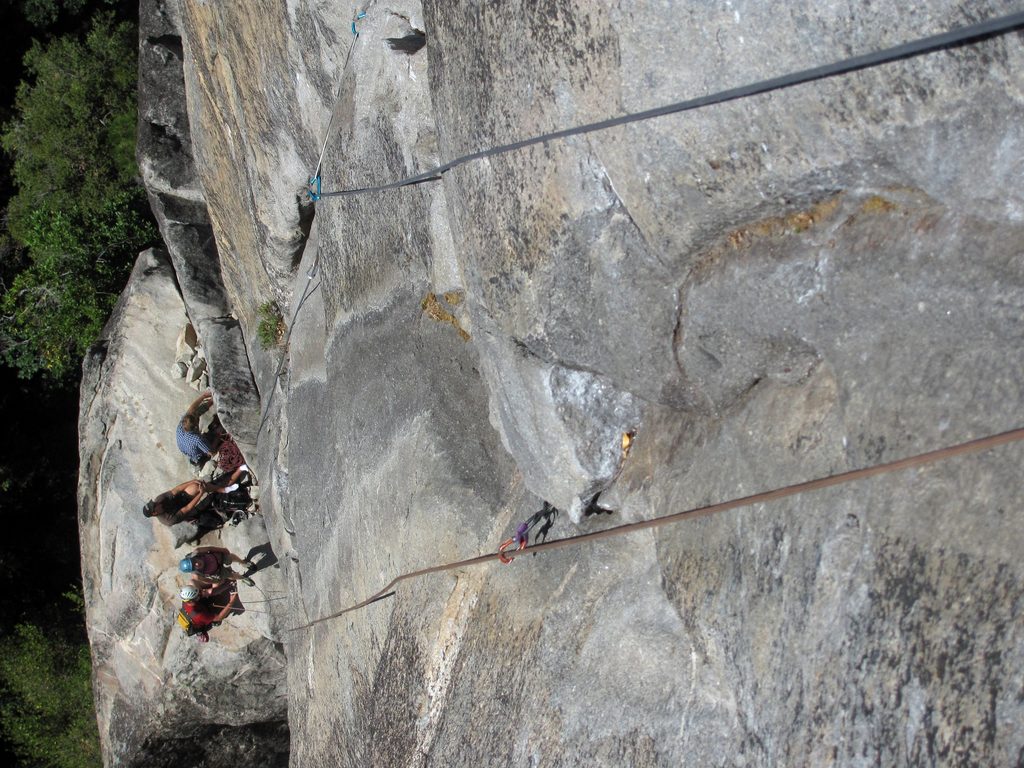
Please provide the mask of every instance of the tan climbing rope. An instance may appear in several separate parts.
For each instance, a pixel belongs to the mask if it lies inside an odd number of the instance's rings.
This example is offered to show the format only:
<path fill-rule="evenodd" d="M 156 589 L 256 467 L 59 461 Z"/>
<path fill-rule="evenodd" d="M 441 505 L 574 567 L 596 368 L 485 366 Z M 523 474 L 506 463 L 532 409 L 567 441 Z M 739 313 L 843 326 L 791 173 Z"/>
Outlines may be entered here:
<path fill-rule="evenodd" d="M 534 553 L 582 544 L 647 529 L 708 516 L 735 508 L 773 501 L 787 497 L 885 474 L 901 471 L 946 460 L 954 457 L 981 451 L 1024 439 L 1024 427 L 965 442 L 898 460 L 799 483 L 727 501 L 597 531 L 545 542 L 529 547 L 527 552 Z M 509 554 L 498 551 L 455 562 L 437 565 L 409 572 L 396 577 L 382 589 L 370 597 L 345 609 L 291 629 L 297 631 L 341 616 L 393 595 L 392 588 L 400 582 L 421 577 L 429 574 L 458 569 L 499 560 Z"/>

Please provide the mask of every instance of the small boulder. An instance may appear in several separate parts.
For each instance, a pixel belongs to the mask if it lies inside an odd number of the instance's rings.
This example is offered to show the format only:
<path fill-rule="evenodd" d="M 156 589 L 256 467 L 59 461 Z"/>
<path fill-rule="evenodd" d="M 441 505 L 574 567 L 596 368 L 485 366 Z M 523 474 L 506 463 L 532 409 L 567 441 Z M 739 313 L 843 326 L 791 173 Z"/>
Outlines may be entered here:
<path fill-rule="evenodd" d="M 177 337 L 176 344 L 176 360 L 189 362 L 196 353 L 198 345 L 198 339 L 194 328 L 191 323 L 187 323 Z"/>

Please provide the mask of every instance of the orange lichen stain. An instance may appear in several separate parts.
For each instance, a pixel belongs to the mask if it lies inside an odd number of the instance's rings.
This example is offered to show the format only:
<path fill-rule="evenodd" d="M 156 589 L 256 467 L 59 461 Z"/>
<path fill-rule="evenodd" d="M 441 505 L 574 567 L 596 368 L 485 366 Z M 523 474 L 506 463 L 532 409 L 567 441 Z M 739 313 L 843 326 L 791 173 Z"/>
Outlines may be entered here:
<path fill-rule="evenodd" d="M 432 292 L 428 292 L 421 302 L 421 308 L 426 315 L 432 319 L 438 322 L 450 324 L 457 332 L 463 341 L 468 341 L 471 337 L 460 325 L 458 319 L 439 302 L 436 295 Z M 447 293 L 444 299 L 448 302 Z"/>
<path fill-rule="evenodd" d="M 869 214 L 888 213 L 896 210 L 899 207 L 894 203 L 878 195 L 872 195 L 861 205 L 860 212 Z"/>
<path fill-rule="evenodd" d="M 816 204 L 809 209 L 778 217 L 771 217 L 733 231 L 726 238 L 727 244 L 735 249 L 745 246 L 757 239 L 804 232 L 835 214 L 840 204 L 842 195 L 840 194 Z"/>
<path fill-rule="evenodd" d="M 758 239 L 787 236 L 804 232 L 834 216 L 839 209 L 844 193 L 839 193 L 806 209 L 782 216 L 764 219 L 734 230 L 726 235 L 723 242 L 715 245 L 698 258 L 691 272 L 691 276 L 697 283 L 707 278 L 728 251 L 740 249 L 750 245 Z"/>
<path fill-rule="evenodd" d="M 464 293 L 460 290 L 453 291 L 449 291 L 444 293 L 442 297 L 446 303 L 453 307 L 459 306 L 464 299 Z"/>
<path fill-rule="evenodd" d="M 622 458 L 625 459 L 628 455 L 635 437 L 635 432 L 625 432 L 622 436 Z"/>
<path fill-rule="evenodd" d="M 907 199 L 915 204 L 924 205 L 930 204 L 936 201 L 920 188 L 911 186 L 894 184 L 895 185 L 886 185 L 881 189 L 901 199 Z"/>
<path fill-rule="evenodd" d="M 789 227 L 798 231 L 803 231 L 833 216 L 838 209 L 841 201 L 841 195 L 836 195 L 826 200 L 818 203 L 807 211 L 796 213 L 786 217 L 786 222 Z"/>

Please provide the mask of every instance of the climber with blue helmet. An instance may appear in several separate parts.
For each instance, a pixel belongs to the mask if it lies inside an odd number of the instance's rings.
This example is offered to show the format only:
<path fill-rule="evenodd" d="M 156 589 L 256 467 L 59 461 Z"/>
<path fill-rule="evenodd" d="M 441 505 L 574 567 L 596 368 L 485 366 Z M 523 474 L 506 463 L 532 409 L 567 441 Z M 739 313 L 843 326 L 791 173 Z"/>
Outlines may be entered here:
<path fill-rule="evenodd" d="M 254 585 L 253 580 L 246 575 L 235 572 L 231 566 L 234 562 L 246 566 L 246 574 L 254 568 L 254 563 L 239 556 L 222 547 L 205 546 L 197 549 L 181 560 L 179 566 L 180 571 L 191 575 L 191 585 L 197 589 L 200 597 L 208 597 L 222 592 L 233 586 L 236 581 L 241 581 L 250 586 Z"/>

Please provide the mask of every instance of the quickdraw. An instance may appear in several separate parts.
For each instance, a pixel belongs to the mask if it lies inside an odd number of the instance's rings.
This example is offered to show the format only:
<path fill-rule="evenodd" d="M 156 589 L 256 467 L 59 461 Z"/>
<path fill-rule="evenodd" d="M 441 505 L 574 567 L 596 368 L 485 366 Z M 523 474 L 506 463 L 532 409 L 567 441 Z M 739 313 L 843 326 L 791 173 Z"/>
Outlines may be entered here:
<path fill-rule="evenodd" d="M 544 524 L 538 532 L 536 540 L 543 540 L 552 526 L 558 510 L 547 502 L 545 502 L 543 508 L 519 525 L 513 537 L 502 543 L 498 548 L 499 559 L 504 565 L 513 562 L 514 556 L 506 552 L 514 544 L 516 553 L 523 551 L 527 547 L 530 531 L 543 520 Z"/>
<path fill-rule="evenodd" d="M 324 156 L 330 136 L 330 132 L 334 118 L 334 112 L 333 108 L 320 155 L 314 175 L 309 177 L 306 192 L 312 202 L 317 202 L 322 198 L 321 181 L 321 169 Z M 358 11 L 351 22 L 351 33 L 356 38 L 360 37 L 356 24 L 367 16 L 366 11 Z M 346 71 L 352 48 L 350 44 L 342 69 L 342 75 Z M 335 107 L 339 100 L 335 99 Z M 339 99 L 340 97 L 340 83 L 339 85 Z"/>
<path fill-rule="evenodd" d="M 307 193 L 312 201 L 315 202 L 319 201 L 321 197 L 321 176 L 317 174 L 317 176 L 310 178 L 307 183 L 308 188 Z"/>
<path fill-rule="evenodd" d="M 361 11 L 357 13 L 357 14 L 351 24 L 351 29 L 353 36 L 358 37 L 358 33 L 356 25 L 356 22 L 366 17 L 366 11 Z"/>

